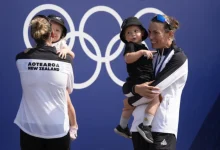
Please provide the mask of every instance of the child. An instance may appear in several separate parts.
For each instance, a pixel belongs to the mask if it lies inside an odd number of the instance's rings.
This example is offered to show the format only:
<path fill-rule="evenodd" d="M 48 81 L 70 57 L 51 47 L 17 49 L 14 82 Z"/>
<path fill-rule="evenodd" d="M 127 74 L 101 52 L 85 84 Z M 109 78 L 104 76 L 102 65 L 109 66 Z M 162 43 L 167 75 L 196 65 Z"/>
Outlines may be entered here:
<path fill-rule="evenodd" d="M 131 138 L 131 134 L 128 127 L 128 122 L 135 107 L 136 106 L 146 103 L 148 103 L 148 106 L 145 111 L 145 116 L 142 124 L 137 127 L 138 132 L 142 135 L 147 142 L 153 143 L 153 138 L 151 132 L 151 123 L 153 119 L 159 105 L 160 104 L 159 97 L 157 97 L 152 100 L 147 99 L 136 94 L 133 94 L 132 89 L 134 85 L 143 83 L 148 82 L 153 80 L 153 67 L 152 62 L 153 54 L 149 51 L 145 45 L 140 43 L 147 38 L 148 34 L 146 30 L 143 26 L 141 22 L 135 17 L 129 17 L 123 21 L 123 23 L 121 27 L 122 29 L 120 34 L 120 38 L 125 44 L 124 58 L 127 65 L 127 71 L 129 76 L 126 80 L 126 82 L 123 86 L 123 93 L 129 98 L 124 100 L 124 106 L 120 121 L 120 123 L 114 130 L 116 133 L 127 138 Z"/>
<path fill-rule="evenodd" d="M 53 41 L 53 46 L 55 46 L 57 50 L 57 53 L 59 53 L 59 56 L 64 59 L 66 58 L 66 54 L 70 54 L 73 59 L 75 56 L 75 55 L 68 47 L 66 43 L 65 39 L 64 39 L 67 33 L 67 30 L 64 24 L 64 23 L 63 19 L 58 16 L 53 15 L 49 15 L 48 18 L 50 19 L 54 36 Z M 75 110 L 72 104 L 69 94 L 67 93 L 68 111 L 70 122 L 70 137 L 73 141 L 74 140 L 77 138 L 77 133 L 78 127 L 76 119 L 76 115 Z"/>

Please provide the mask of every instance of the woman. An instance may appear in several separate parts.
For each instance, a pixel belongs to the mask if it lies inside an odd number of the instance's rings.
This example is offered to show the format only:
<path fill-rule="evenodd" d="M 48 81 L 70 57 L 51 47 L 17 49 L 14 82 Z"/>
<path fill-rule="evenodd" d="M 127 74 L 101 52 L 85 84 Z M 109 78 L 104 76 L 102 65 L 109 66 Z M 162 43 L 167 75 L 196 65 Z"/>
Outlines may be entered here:
<path fill-rule="evenodd" d="M 20 142 L 21 150 L 69 150 L 70 147 L 69 125 L 67 99 L 73 88 L 73 72 L 71 62 L 71 58 L 68 54 L 66 60 L 62 59 L 57 55 L 56 50 L 52 45 L 52 38 L 54 37 L 51 26 L 50 21 L 47 17 L 40 15 L 33 17 L 31 24 L 31 35 L 37 45 L 35 48 L 29 49 L 29 51 L 19 53 L 16 57 L 16 63 L 20 76 L 23 93 L 21 103 L 16 117 L 14 122 L 20 127 Z"/>
<path fill-rule="evenodd" d="M 136 150 L 143 150 L 143 146 L 147 150 L 160 150 L 158 149 L 175 150 L 176 148 L 176 141 L 178 128 L 179 114 L 181 94 L 186 82 L 188 73 L 188 61 L 186 56 L 180 48 L 178 48 L 174 41 L 174 36 L 176 31 L 179 27 L 178 21 L 171 17 L 164 15 L 156 15 L 151 21 L 149 27 L 149 37 L 153 48 L 157 49 L 157 53 L 153 61 L 154 67 L 155 81 L 141 84 L 133 86 L 133 94 L 138 94 L 147 98 L 152 99 L 160 93 L 163 98 L 152 123 L 152 132 L 154 143 L 150 144 L 143 142 L 143 138 L 140 137 L 146 135 L 144 134 L 148 134 L 144 127 L 141 127 L 141 132 L 137 132 L 136 126 L 141 123 L 142 118 L 146 105 L 137 107 L 133 114 L 134 116 L 134 121 L 132 125 L 131 131 L 133 132 L 132 136 L 134 148 Z"/>

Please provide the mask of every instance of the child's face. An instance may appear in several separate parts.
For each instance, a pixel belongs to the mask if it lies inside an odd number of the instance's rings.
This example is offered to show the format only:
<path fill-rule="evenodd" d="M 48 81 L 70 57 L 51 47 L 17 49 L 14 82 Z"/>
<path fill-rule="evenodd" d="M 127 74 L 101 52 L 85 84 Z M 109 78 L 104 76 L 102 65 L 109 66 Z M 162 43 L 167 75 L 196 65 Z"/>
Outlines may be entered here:
<path fill-rule="evenodd" d="M 139 26 L 129 26 L 125 31 L 125 38 L 127 42 L 141 43 L 142 41 L 143 32 L 140 28 Z"/>
<path fill-rule="evenodd" d="M 63 30 L 62 26 L 54 22 L 50 23 L 52 24 L 52 29 L 54 34 L 54 38 L 53 38 L 52 42 L 57 42 L 59 39 L 60 41 L 60 39 L 62 35 Z"/>

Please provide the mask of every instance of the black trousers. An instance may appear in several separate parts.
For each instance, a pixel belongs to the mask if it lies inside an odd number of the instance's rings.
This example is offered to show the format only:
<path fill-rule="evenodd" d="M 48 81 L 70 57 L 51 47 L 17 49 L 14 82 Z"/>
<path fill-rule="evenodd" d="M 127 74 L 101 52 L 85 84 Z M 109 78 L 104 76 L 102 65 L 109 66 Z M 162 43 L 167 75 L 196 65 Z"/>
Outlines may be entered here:
<path fill-rule="evenodd" d="M 139 133 L 140 132 L 132 132 L 132 138 L 133 146 L 134 150 L 150 150 L 150 144 L 146 141 L 144 139 Z"/>
<path fill-rule="evenodd" d="M 176 150 L 176 138 L 174 134 L 163 133 L 153 132 L 152 133 L 154 139 L 154 143 L 152 144 L 149 143 L 144 140 L 141 135 L 137 132 L 132 132 L 132 139 L 134 150 Z"/>
<path fill-rule="evenodd" d="M 69 133 L 65 136 L 60 138 L 46 139 L 35 137 L 30 135 L 26 133 L 21 130 L 20 131 L 20 144 L 21 150 L 70 150 L 70 138 Z"/>

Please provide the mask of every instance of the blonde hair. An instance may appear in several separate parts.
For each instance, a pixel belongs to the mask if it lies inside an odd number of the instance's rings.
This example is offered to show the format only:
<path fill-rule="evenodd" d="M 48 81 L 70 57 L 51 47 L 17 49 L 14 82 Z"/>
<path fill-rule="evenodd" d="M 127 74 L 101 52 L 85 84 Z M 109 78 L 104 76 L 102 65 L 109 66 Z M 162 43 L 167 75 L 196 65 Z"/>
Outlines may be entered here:
<path fill-rule="evenodd" d="M 50 35 L 52 30 L 51 27 L 50 22 L 46 19 L 42 17 L 38 17 L 34 18 L 31 22 L 30 27 L 31 25 L 31 35 L 32 37 L 36 42 L 45 41 L 49 38 Z"/>

